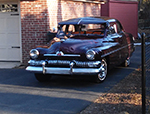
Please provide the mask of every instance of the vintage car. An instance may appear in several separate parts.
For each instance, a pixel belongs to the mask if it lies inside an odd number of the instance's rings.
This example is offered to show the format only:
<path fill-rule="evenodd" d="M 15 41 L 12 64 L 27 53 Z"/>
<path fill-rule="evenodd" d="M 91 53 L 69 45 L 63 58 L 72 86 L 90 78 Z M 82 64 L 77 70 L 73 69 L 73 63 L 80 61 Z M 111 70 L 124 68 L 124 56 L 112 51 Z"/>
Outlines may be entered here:
<path fill-rule="evenodd" d="M 76 18 L 65 21 L 58 23 L 58 30 L 55 38 L 51 42 L 51 46 L 42 46 L 37 48 L 30 51 L 30 56 L 31 60 L 28 61 L 29 66 L 25 70 L 34 72 L 36 79 L 41 82 L 48 81 L 52 76 L 57 75 L 65 76 L 70 75 L 68 76 L 75 75 L 91 75 L 96 82 L 103 82 L 106 78 L 109 69 L 122 64 L 127 67 L 130 63 L 130 58 L 134 50 L 134 37 L 130 34 L 125 32 L 121 24 L 118 20 L 112 18 L 106 17 L 83 17 L 81 18 Z"/>

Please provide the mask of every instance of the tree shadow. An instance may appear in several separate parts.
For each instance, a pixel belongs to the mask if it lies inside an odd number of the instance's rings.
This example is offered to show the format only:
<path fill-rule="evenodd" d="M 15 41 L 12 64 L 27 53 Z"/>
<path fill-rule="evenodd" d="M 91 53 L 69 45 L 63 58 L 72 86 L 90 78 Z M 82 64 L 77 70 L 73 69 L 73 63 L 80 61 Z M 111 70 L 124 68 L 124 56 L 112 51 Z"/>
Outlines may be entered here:
<path fill-rule="evenodd" d="M 40 93 L 35 90 L 24 90 L 24 92 L 18 88 L 14 91 L 4 92 L 0 92 L 0 102 L 1 100 L 0 107 L 1 113 L 6 113 L 25 114 L 63 114 L 73 114 L 78 113 L 78 112 L 86 107 L 91 104 L 91 102 L 87 100 L 84 100 L 76 98 L 71 98 L 71 95 L 70 98 L 67 94 L 63 93 L 60 95 L 54 95 L 58 93 L 54 93 L 50 91 L 49 91 L 41 93 L 40 91 Z M 54 97 L 57 96 L 59 97 Z"/>

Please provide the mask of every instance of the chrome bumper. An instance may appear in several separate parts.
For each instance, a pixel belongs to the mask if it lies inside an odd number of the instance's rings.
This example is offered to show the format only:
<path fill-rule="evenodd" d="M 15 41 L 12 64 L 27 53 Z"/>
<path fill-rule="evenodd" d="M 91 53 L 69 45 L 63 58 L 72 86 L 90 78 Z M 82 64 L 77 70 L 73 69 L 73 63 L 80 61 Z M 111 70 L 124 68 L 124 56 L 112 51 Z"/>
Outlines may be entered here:
<path fill-rule="evenodd" d="M 70 74 L 68 75 L 75 74 L 95 74 L 99 73 L 101 69 L 99 68 L 65 68 L 51 67 L 43 67 L 45 68 L 41 67 L 28 66 L 26 69 L 28 71 L 35 72 L 36 73 L 51 74 Z"/>
<path fill-rule="evenodd" d="M 86 62 L 72 61 L 63 61 L 57 60 L 59 61 L 54 60 L 44 61 L 37 61 L 31 60 L 27 63 L 29 63 L 29 66 L 25 69 L 28 71 L 34 72 L 36 73 L 51 74 L 70 74 L 68 75 L 75 74 L 95 74 L 100 72 L 101 68 L 100 66 L 101 62 L 101 61 L 90 62 Z M 68 67 L 58 67 L 60 66 L 54 67 L 47 67 L 47 63 L 49 65 L 65 65 L 65 66 L 67 65 Z M 37 65 L 42 65 L 40 66 L 35 66 Z M 78 66 L 78 68 L 74 67 L 77 66 Z"/>

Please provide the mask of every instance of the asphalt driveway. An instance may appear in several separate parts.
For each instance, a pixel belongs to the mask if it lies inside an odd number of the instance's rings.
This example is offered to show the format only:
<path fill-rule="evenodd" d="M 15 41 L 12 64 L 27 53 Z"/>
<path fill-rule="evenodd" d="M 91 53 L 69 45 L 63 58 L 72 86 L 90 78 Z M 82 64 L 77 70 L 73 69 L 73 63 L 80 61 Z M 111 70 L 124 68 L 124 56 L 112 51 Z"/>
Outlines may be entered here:
<path fill-rule="evenodd" d="M 0 69 L 0 113 L 3 114 L 55 114 L 75 114 L 79 112 L 89 105 L 96 99 L 101 95 L 109 90 L 116 84 L 121 80 L 128 75 L 134 70 L 140 66 L 141 62 L 141 50 L 139 46 L 137 46 L 135 51 L 131 59 L 131 63 L 130 67 L 126 68 L 122 67 L 118 67 L 110 71 L 107 78 L 103 83 L 97 84 L 92 82 L 90 77 L 87 76 L 83 77 L 53 77 L 51 81 L 46 83 L 39 83 L 34 77 L 33 73 L 28 72 L 23 69 L 18 68 L 12 69 Z"/>

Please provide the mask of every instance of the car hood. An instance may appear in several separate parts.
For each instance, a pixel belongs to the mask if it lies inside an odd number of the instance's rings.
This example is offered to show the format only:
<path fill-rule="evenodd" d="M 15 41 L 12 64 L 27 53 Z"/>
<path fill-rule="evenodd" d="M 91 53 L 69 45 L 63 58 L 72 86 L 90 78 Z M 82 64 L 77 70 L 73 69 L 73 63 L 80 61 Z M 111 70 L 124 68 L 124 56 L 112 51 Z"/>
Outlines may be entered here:
<path fill-rule="evenodd" d="M 81 39 L 83 40 L 79 39 L 74 39 L 70 38 L 64 41 L 54 43 L 49 49 L 49 52 L 47 53 L 56 53 L 58 51 L 62 51 L 63 53 L 67 53 L 78 54 L 85 53 L 88 49 L 95 48 L 101 46 L 102 46 L 102 40 L 100 39 L 90 40 L 92 39 Z"/>

